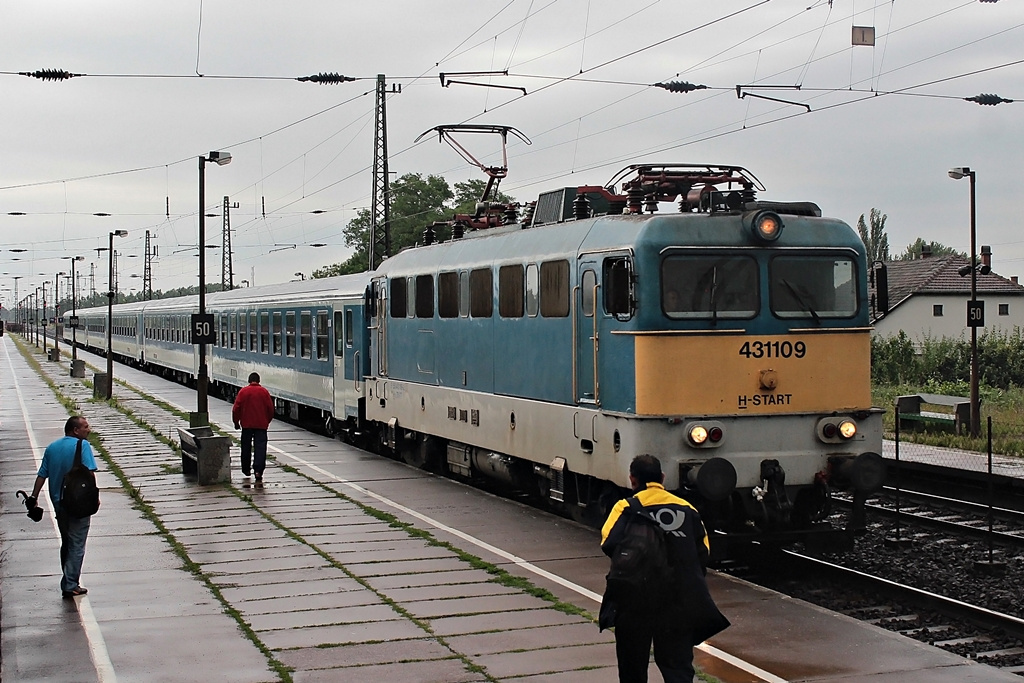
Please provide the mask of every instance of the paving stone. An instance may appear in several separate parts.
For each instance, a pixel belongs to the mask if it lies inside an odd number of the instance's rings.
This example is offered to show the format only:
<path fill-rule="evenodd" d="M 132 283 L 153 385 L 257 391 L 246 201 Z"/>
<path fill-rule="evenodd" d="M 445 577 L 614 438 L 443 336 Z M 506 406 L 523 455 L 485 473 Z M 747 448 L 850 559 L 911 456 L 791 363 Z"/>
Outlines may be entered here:
<path fill-rule="evenodd" d="M 520 590 L 493 582 L 481 582 L 477 583 L 463 583 L 447 585 L 435 585 L 423 587 L 415 587 L 387 589 L 386 593 L 388 597 L 400 603 L 404 603 L 421 600 L 452 598 L 460 598 L 478 596 L 519 594 Z"/>
<path fill-rule="evenodd" d="M 445 586 L 466 583 L 477 583 L 487 581 L 494 576 L 481 569 L 473 569 L 457 568 L 450 571 L 435 571 L 412 574 L 381 575 L 365 577 L 366 582 L 375 589 L 386 591 L 392 588 L 435 586 Z"/>
<path fill-rule="evenodd" d="M 391 562 L 369 563 L 347 563 L 345 567 L 360 577 L 366 577 L 412 573 L 416 574 L 452 570 L 460 570 L 466 568 L 466 563 L 454 555 L 446 558 L 430 558 L 422 560 L 402 560 Z"/>
<path fill-rule="evenodd" d="M 593 666 L 602 667 L 616 667 L 616 655 L 614 645 L 601 644 L 570 647 L 562 647 L 522 652 L 507 652 L 474 657 L 474 662 L 485 667 L 491 675 L 499 679 L 517 675 L 551 673 L 575 671 L 582 676 L 586 675 L 585 668 Z"/>
<path fill-rule="evenodd" d="M 238 601 L 255 601 L 265 599 L 285 598 L 339 592 L 365 591 L 363 585 L 340 573 L 334 577 L 259 585 L 248 582 L 237 582 L 232 586 L 224 585 L 220 589 L 223 596 L 231 603 Z"/>
<path fill-rule="evenodd" d="M 260 634 L 260 639 L 271 649 L 279 649 L 315 646 L 325 644 L 336 644 L 378 642 L 386 641 L 393 642 L 408 639 L 422 638 L 425 634 L 424 630 L 407 620 L 399 617 L 396 612 L 396 619 L 391 621 L 367 622 L 363 623 L 287 629 L 268 631 Z"/>
<path fill-rule="evenodd" d="M 416 617 L 435 619 L 439 617 L 475 614 L 490 614 L 502 612 L 535 609 L 546 609 L 551 607 L 551 603 L 547 601 L 528 594 L 519 593 L 507 595 L 466 597 L 425 600 L 401 603 L 403 607 Z"/>
<path fill-rule="evenodd" d="M 505 630 L 498 632 L 446 637 L 446 641 L 454 650 L 473 656 L 520 650 L 531 650 L 554 647 L 585 645 L 597 643 L 614 648 L 614 634 L 610 631 L 599 631 L 596 624 L 589 622 L 582 622 L 530 628 Z"/>
<path fill-rule="evenodd" d="M 392 606 L 380 602 L 376 604 L 371 604 L 343 607 L 282 612 L 268 614 L 252 615 L 247 619 L 254 630 L 264 632 L 273 630 L 356 623 L 390 621 L 401 617 Z"/>
<path fill-rule="evenodd" d="M 289 569 L 325 569 L 330 567 L 329 563 L 317 554 L 301 552 L 295 556 L 287 556 L 272 558 L 242 558 L 225 562 L 208 563 L 203 565 L 203 570 L 212 575 L 230 576 L 240 574 L 251 575 L 255 573 L 270 572 Z"/>
<path fill-rule="evenodd" d="M 497 615 L 487 614 L 466 616 L 446 617 L 430 620 L 432 631 L 438 635 L 445 636 L 541 626 L 576 623 L 580 621 L 580 617 L 568 614 L 552 609 L 535 609 L 516 612 L 508 612 Z"/>
<path fill-rule="evenodd" d="M 368 589 L 334 592 L 297 596 L 292 596 L 259 600 L 235 600 L 233 604 L 242 614 L 247 615 L 269 614 L 304 610 L 376 604 L 381 602 L 381 597 Z"/>
<path fill-rule="evenodd" d="M 487 680 L 482 674 L 467 671 L 464 663 L 460 659 L 420 662 L 412 662 L 316 671 L 297 672 L 294 678 L 296 683 L 311 683 L 345 681 L 345 683 L 379 683 L 383 681 L 396 681 L 409 682 L 414 681 L 456 683 L 470 683 Z"/>
<path fill-rule="evenodd" d="M 363 643 L 333 647 L 320 647 L 278 651 L 275 655 L 277 659 L 287 666 L 293 667 L 297 670 L 306 670 L 342 667 L 362 666 L 369 664 L 385 664 L 402 661 L 441 659 L 453 657 L 452 651 L 433 639 L 425 638 L 402 641 L 399 646 L 389 642 L 379 643 Z"/>

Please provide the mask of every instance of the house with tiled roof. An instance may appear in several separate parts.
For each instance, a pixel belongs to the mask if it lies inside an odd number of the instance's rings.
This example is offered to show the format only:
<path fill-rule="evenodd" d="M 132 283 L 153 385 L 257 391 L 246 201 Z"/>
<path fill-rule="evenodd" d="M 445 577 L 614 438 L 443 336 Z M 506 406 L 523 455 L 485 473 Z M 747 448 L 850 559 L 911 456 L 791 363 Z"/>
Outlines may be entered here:
<path fill-rule="evenodd" d="M 927 338 L 968 338 L 967 303 L 971 298 L 970 260 L 960 255 L 934 257 L 927 256 L 911 261 L 886 262 L 889 310 L 886 314 L 873 313 L 874 335 L 889 337 L 903 330 L 910 339 L 919 343 Z M 992 272 L 984 273 L 977 274 L 977 300 L 984 302 L 984 328 L 979 328 L 979 332 L 1000 330 L 1010 332 L 1016 327 L 1024 328 L 1024 287 L 1013 277 L 1009 279 Z M 876 281 L 871 287 L 872 301 L 877 301 Z"/>

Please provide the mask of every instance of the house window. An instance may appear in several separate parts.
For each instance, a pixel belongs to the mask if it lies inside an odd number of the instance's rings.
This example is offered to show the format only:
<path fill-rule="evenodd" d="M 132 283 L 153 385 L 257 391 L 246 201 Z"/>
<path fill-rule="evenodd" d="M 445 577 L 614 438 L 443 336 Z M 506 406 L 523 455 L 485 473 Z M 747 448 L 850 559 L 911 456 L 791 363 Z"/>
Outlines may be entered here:
<path fill-rule="evenodd" d="M 939 304 L 935 304 L 933 307 L 933 317 L 943 317 L 943 305 Z"/>
<path fill-rule="evenodd" d="M 1005 303 L 998 304 L 998 316 L 1009 316 L 1009 304 Z"/>

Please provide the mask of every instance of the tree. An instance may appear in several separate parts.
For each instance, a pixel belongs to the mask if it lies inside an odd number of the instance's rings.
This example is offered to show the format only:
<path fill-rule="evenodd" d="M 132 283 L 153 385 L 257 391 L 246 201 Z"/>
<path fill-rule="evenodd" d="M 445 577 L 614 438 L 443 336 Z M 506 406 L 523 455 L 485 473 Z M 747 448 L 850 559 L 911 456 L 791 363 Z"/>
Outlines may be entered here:
<path fill-rule="evenodd" d="M 924 247 L 926 246 L 930 247 L 932 256 L 937 257 L 952 255 L 958 255 L 967 258 L 966 254 L 938 242 L 928 242 L 919 237 L 915 242 L 907 246 L 905 251 L 894 260 L 901 261 L 912 261 L 920 258 Z"/>
<path fill-rule="evenodd" d="M 857 227 L 860 236 L 866 248 L 869 261 L 890 261 L 888 238 L 885 232 L 885 222 L 888 216 L 873 207 L 869 213 L 870 231 L 866 224 L 864 213 L 859 217 Z"/>
<path fill-rule="evenodd" d="M 430 224 L 448 219 L 455 213 L 473 213 L 487 181 L 476 179 L 455 184 L 455 192 L 442 176 L 432 175 L 425 177 L 417 173 L 410 173 L 402 176 L 391 184 L 391 248 L 394 253 L 422 241 L 423 231 Z M 312 272 L 312 278 L 364 272 L 368 269 L 368 249 L 371 218 L 370 209 L 362 209 L 343 229 L 344 243 L 355 250 L 351 257 L 344 262 L 325 266 Z M 438 229 L 435 236 L 438 241 L 450 238 L 449 228 L 443 227 Z M 513 202 L 512 198 L 499 193 L 498 201 Z"/>

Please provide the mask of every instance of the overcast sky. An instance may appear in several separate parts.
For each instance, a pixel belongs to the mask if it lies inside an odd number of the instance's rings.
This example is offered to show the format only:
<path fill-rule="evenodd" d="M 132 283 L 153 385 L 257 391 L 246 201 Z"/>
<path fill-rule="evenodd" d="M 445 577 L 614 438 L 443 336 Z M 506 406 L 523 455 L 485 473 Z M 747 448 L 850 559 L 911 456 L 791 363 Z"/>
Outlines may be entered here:
<path fill-rule="evenodd" d="M 62 256 L 84 255 L 78 272 L 96 270 L 95 289 L 105 292 L 108 232 L 124 228 L 130 236 L 118 240 L 120 289 L 142 289 L 145 231 L 159 250 L 152 269 L 154 290 L 191 285 L 197 281 L 198 157 L 214 149 L 231 151 L 230 166 L 206 165 L 207 212 L 220 214 L 224 195 L 239 206 L 231 212 L 234 282 L 277 283 L 348 257 L 341 230 L 359 209 L 370 205 L 376 75 L 402 89 L 386 101 L 391 172 L 440 174 L 451 182 L 484 176 L 433 136 L 414 144 L 417 135 L 442 123 L 513 125 L 533 142 L 509 144 L 509 174 L 501 189 L 524 203 L 555 187 L 606 183 L 621 167 L 638 162 L 733 164 L 747 168 L 765 184 L 764 200 L 817 202 L 826 214 L 854 224 L 874 206 L 883 211 L 894 256 L 919 237 L 969 251 L 969 183 L 948 178 L 947 169 L 965 165 L 977 170 L 977 244 L 992 245 L 996 273 L 1024 275 L 1024 235 L 1016 202 L 1024 165 L 1024 102 L 984 106 L 962 99 L 984 93 L 1024 101 L 1024 3 L 951 0 L 722 0 L 698 3 L 692 0 L 421 0 L 365 2 L 196 0 L 172 2 L 6 0 L 0 11 L 0 301 L 13 304 L 13 276 L 20 275 L 19 296 L 70 265 Z M 453 78 L 527 89 L 521 91 L 454 84 L 442 89 L 439 72 L 507 70 L 510 76 Z M 488 163 L 499 163 L 497 139 L 469 135 L 465 146 Z M 333 71 L 359 80 L 338 85 L 319 85 L 294 78 Z M 17 74 L 46 68 L 86 75 L 69 80 L 46 81 Z M 687 94 L 672 93 L 651 84 L 676 80 L 708 86 Z M 208 250 L 207 282 L 221 281 L 221 250 Z M 851 46 L 854 26 L 874 28 L 875 46 Z M 207 243 L 220 245 L 222 218 L 207 218 Z M 747 92 L 793 103 L 737 96 L 737 84 Z"/>

